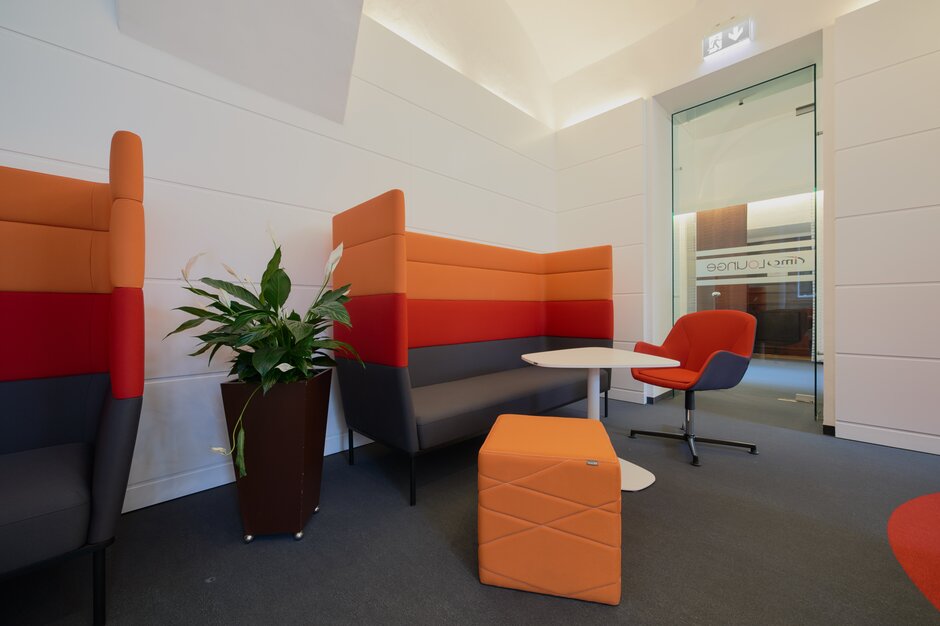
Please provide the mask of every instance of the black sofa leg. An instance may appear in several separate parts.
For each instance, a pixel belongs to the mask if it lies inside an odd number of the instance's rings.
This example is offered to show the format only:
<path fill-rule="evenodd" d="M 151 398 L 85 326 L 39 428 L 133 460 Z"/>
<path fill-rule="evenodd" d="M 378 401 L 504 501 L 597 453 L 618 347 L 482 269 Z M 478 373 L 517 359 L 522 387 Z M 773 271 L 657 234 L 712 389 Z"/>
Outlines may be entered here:
<path fill-rule="evenodd" d="M 410 459 L 410 506 L 416 506 L 416 456 L 411 454 Z"/>
<path fill-rule="evenodd" d="M 606 419 L 609 415 L 608 395 L 608 391 L 604 391 L 604 416 Z"/>
<path fill-rule="evenodd" d="M 354 439 L 353 429 L 348 428 L 348 465 L 354 465 L 354 452 L 353 437 Z"/>
<path fill-rule="evenodd" d="M 105 547 L 93 552 L 93 625 L 100 626 L 106 623 L 106 572 Z"/>

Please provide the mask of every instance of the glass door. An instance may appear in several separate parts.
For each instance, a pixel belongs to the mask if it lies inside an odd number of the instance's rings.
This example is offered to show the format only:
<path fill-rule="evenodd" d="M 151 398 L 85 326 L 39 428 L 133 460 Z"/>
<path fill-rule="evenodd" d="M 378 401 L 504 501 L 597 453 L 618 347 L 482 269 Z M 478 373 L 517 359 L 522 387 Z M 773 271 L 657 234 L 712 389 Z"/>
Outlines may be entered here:
<path fill-rule="evenodd" d="M 817 417 L 818 391 L 816 364 L 816 251 L 816 164 L 815 65 L 673 114 L 674 316 L 710 309 L 735 309 L 753 314 L 758 319 L 754 358 L 743 384 L 774 399 L 794 403 L 793 413 Z"/>

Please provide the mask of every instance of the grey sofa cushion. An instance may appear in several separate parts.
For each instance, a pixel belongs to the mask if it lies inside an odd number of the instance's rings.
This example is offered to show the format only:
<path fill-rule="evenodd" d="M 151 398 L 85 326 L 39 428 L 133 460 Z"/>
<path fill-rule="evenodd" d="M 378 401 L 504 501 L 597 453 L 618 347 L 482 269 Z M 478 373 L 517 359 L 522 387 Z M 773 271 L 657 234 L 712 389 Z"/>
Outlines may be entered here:
<path fill-rule="evenodd" d="M 420 449 L 426 449 L 487 431 L 501 413 L 537 414 L 585 398 L 588 372 L 583 369 L 559 369 L 528 366 L 520 368 L 435 384 L 412 388 L 412 396 Z M 609 389 L 609 377 L 606 371 L 602 371 L 601 389 Z"/>
<path fill-rule="evenodd" d="M 33 563 L 58 556 L 79 548 L 86 542 L 90 509 L 91 444 L 66 444 L 0 455 L 0 575 Z"/>

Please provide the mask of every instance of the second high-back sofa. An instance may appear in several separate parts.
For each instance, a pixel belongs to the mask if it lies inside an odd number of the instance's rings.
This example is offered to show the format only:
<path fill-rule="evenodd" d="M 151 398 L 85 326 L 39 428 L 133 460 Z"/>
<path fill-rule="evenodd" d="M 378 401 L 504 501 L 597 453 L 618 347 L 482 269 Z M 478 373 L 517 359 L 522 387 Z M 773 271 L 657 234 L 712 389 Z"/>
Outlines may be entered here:
<path fill-rule="evenodd" d="M 612 345 L 613 326 L 611 246 L 538 254 L 405 231 L 404 194 L 394 189 L 333 217 L 333 244 L 344 243 L 344 255 L 334 275 L 335 285 L 352 284 L 348 306 L 353 329 L 335 326 L 335 336 L 356 348 L 366 366 L 337 354 L 339 383 L 349 436 L 349 459 L 353 463 L 352 438 L 353 430 L 411 455 L 411 505 L 415 503 L 415 455 L 487 432 L 501 413 L 539 414 L 586 397 L 586 371 L 531 367 L 521 360 L 521 354 L 563 348 Z M 609 389 L 609 372 L 602 372 L 602 390 Z"/>

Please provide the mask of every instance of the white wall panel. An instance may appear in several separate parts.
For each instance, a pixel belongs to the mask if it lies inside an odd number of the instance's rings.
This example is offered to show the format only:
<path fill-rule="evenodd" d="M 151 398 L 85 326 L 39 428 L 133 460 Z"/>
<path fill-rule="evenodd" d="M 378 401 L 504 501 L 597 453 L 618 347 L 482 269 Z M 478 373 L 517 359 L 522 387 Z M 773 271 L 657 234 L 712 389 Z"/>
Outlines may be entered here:
<path fill-rule="evenodd" d="M 406 220 L 408 228 L 482 242 L 538 251 L 552 248 L 555 237 L 554 214 L 550 211 L 519 202 L 488 190 L 458 183 L 428 172 L 417 170 L 412 175 L 413 184 L 404 187 L 407 205 Z"/>
<path fill-rule="evenodd" d="M 610 244 L 613 248 L 614 333 L 615 347 L 632 350 L 633 342 L 644 338 L 644 289 L 647 197 L 645 193 L 646 123 L 644 101 L 636 101 L 559 131 L 556 144 L 558 165 L 558 244 L 561 249 Z M 641 403 L 645 401 L 643 385 L 634 381 L 627 370 L 614 372 L 614 384 L 610 398 Z"/>
<path fill-rule="evenodd" d="M 622 342 L 635 342 L 643 339 L 643 294 L 615 294 L 613 298 L 615 311 L 614 316 L 614 340 Z"/>
<path fill-rule="evenodd" d="M 836 339 L 836 354 L 866 354 L 871 355 L 940 358 L 940 325 L 937 320 L 940 309 L 940 284 L 915 284 L 911 285 L 879 285 L 842 287 L 837 285 L 835 310 L 838 333 Z"/>
<path fill-rule="evenodd" d="M 940 436 L 932 434 L 917 433 L 878 426 L 872 426 L 842 421 L 837 421 L 836 426 L 836 436 L 847 439 L 932 454 L 940 454 Z"/>
<path fill-rule="evenodd" d="M 940 360 L 931 360 L 844 355 L 838 357 L 836 373 L 836 401 L 840 408 L 840 419 L 844 421 L 920 433 L 935 433 L 937 414 L 932 408 L 936 402 L 936 394 L 933 387 L 940 378 Z"/>
<path fill-rule="evenodd" d="M 564 237 L 564 244 L 568 247 L 580 247 L 609 244 L 615 246 L 635 245 L 644 242 L 644 196 L 638 195 L 557 213 L 559 231 Z"/>
<path fill-rule="evenodd" d="M 625 198 L 643 194 L 645 177 L 643 158 L 644 151 L 642 146 L 634 146 L 606 156 L 561 170 L 558 175 L 558 210 L 564 211 L 617 199 Z"/>
<path fill-rule="evenodd" d="M 644 264 L 645 246 L 641 244 L 616 247 L 613 250 L 613 263 L 614 267 L 613 290 L 614 294 L 634 294 L 643 293 L 644 289 L 643 279 L 644 275 Z"/>
<path fill-rule="evenodd" d="M 0 125 L 0 164 L 93 180 L 106 180 L 110 134 L 121 128 L 141 134 L 144 150 L 147 229 L 146 312 L 146 389 L 140 434 L 127 503 L 133 509 L 232 480 L 229 461 L 210 454 L 208 447 L 225 444 L 218 384 L 227 368 L 223 358 L 207 370 L 204 358 L 187 358 L 194 341 L 178 336 L 162 337 L 186 317 L 170 309 L 193 300 L 179 287 L 179 269 L 192 255 L 206 251 L 194 274 L 224 276 L 219 260 L 258 280 L 272 249 L 269 228 L 284 247 L 284 264 L 297 285 L 289 303 L 306 307 L 322 277 L 322 266 L 331 248 L 331 215 L 394 187 L 405 190 L 408 227 L 453 237 L 533 250 L 556 248 L 554 145 L 553 131 L 364 18 L 345 125 L 339 125 L 216 76 L 119 34 L 111 5 L 101 0 L 13 0 L 0 4 L 0 58 L 17 60 L 0 64 L 0 118 L 17 122 Z M 327 436 L 327 454 L 345 446 L 341 410 L 334 390 Z"/>
<path fill-rule="evenodd" d="M 835 312 L 835 420 L 836 436 L 940 454 L 940 424 L 934 419 L 929 389 L 940 370 L 940 329 L 936 322 L 940 304 L 940 271 L 933 257 L 940 225 L 940 187 L 937 182 L 940 117 L 940 42 L 935 35 L 940 21 L 940 4 L 910 0 L 883 0 L 839 19 L 834 28 L 836 78 L 835 97 Z"/>
<path fill-rule="evenodd" d="M 835 190 L 839 200 L 836 205 L 837 217 L 843 217 L 940 204 L 940 147 L 940 129 L 837 151 L 835 162 Z"/>
<path fill-rule="evenodd" d="M 222 374 L 157 381 L 150 381 L 145 384 L 143 408 L 129 481 L 129 485 L 171 477 L 177 473 L 193 471 L 227 461 L 210 451 L 213 446 L 228 446 L 228 441 L 219 386 L 226 377 Z"/>
<path fill-rule="evenodd" d="M 618 152 L 626 148 L 637 146 L 644 143 L 644 100 L 637 100 L 572 126 L 559 130 L 556 139 L 557 157 L 557 168 L 563 169 Z"/>
<path fill-rule="evenodd" d="M 855 285 L 889 283 L 940 282 L 940 262 L 936 259 L 940 220 L 940 205 L 927 208 L 864 216 L 839 220 L 836 236 L 836 285 Z"/>
<path fill-rule="evenodd" d="M 940 23 L 940 3 L 921 0 L 902 0 L 888 3 L 876 3 L 862 11 L 847 14 L 839 18 L 840 28 L 837 34 L 834 65 L 836 81 L 841 81 L 938 50 L 937 28 Z M 878 24 L 877 39 L 872 39 L 872 24 Z"/>
<path fill-rule="evenodd" d="M 835 120 L 836 150 L 891 138 L 940 127 L 940 91 L 930 78 L 940 75 L 940 51 L 836 84 L 835 102 L 836 112 Z M 940 41 L 934 36 L 935 45 L 940 49 Z"/>
<path fill-rule="evenodd" d="M 147 180 L 145 186 L 145 201 L 147 220 L 146 273 L 151 278 L 178 279 L 181 269 L 193 255 L 205 253 L 193 270 L 196 276 L 215 276 L 224 271 L 220 262 L 225 262 L 241 274 L 258 281 L 274 249 L 272 234 L 282 247 L 284 266 L 293 281 L 298 284 L 317 285 L 322 281 L 324 261 L 332 246 L 331 213 L 153 180 Z"/>
<path fill-rule="evenodd" d="M 623 390 L 639 393 L 643 392 L 644 387 L 642 383 L 634 379 L 629 368 L 616 368 L 612 370 L 612 389 Z M 635 347 L 635 342 L 614 342 L 614 348 L 616 349 L 632 351 Z"/>

